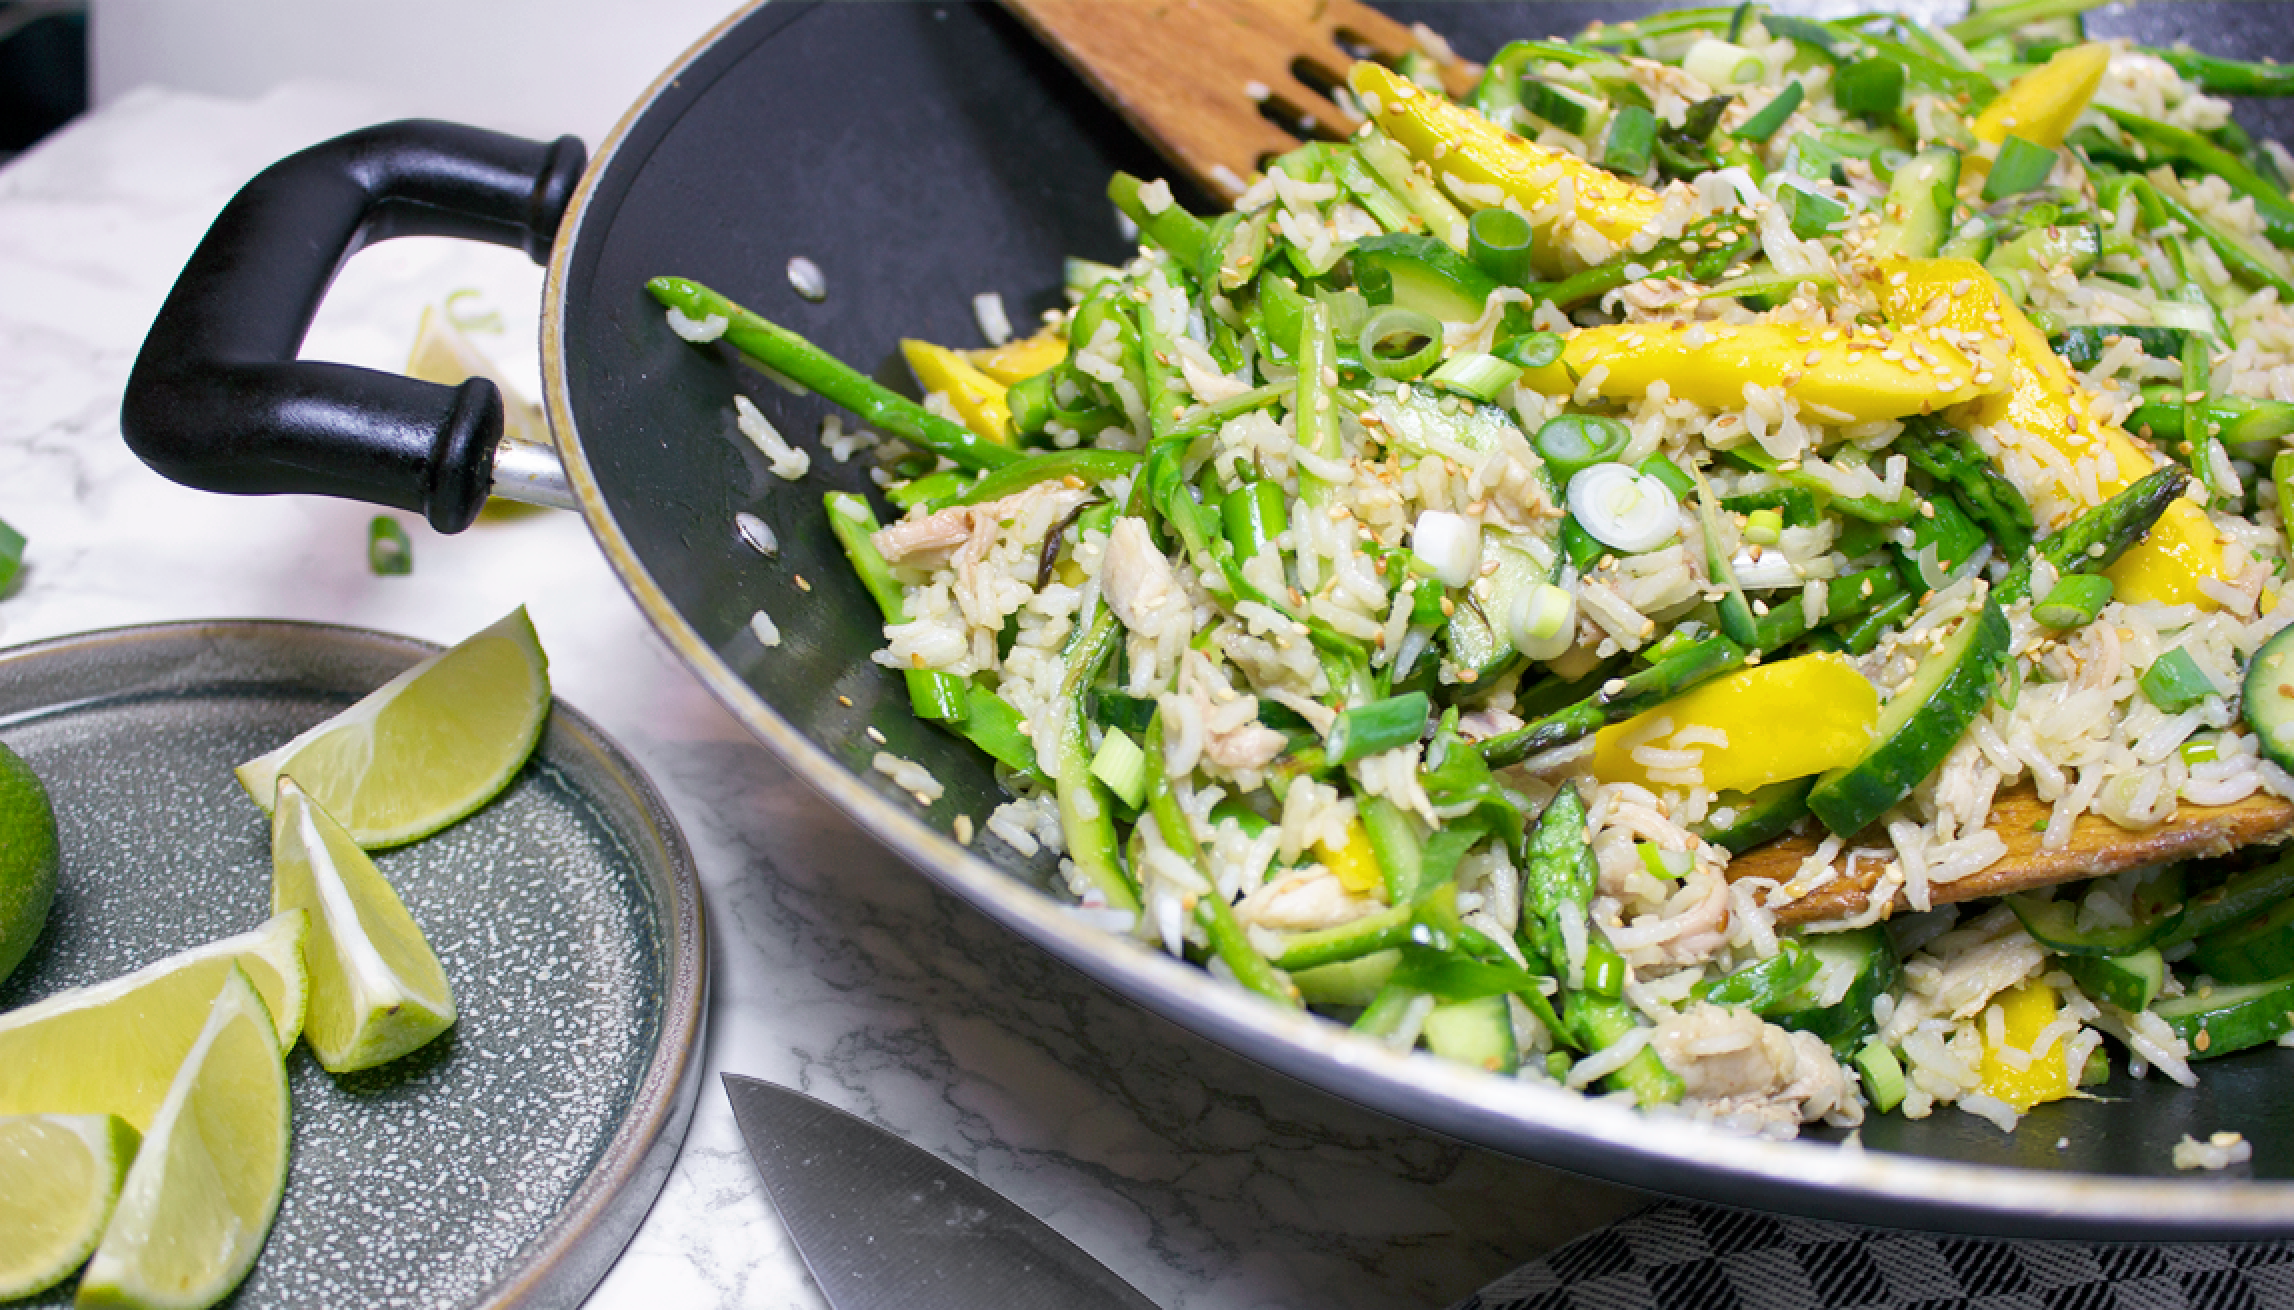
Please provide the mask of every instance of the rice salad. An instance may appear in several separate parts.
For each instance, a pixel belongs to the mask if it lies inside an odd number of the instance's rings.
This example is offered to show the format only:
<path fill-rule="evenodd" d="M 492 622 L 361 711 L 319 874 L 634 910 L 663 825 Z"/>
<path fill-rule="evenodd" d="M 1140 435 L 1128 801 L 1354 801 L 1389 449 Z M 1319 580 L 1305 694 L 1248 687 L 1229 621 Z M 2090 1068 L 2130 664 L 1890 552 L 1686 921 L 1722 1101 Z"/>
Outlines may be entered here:
<path fill-rule="evenodd" d="M 2123 1070 L 2193 1084 L 2204 1060 L 2294 1038 L 2294 868 L 2266 848 L 2294 826 L 2293 608 L 2281 603 L 2294 427 L 2294 159 L 2239 130 L 2222 95 L 2294 92 L 2281 69 L 2088 38 L 2062 0 L 2026 0 L 1933 28 L 1882 14 L 1827 22 L 1744 8 L 1690 10 L 1502 48 L 1477 74 L 1436 42 L 1390 66 L 1364 60 L 1333 93 L 1361 127 L 1270 160 L 1221 214 L 1192 211 L 1167 183 L 1117 175 L 1109 195 L 1140 240 L 1129 264 L 1067 263 L 1068 306 L 1022 337 L 992 294 L 974 303 L 988 349 L 903 342 L 919 404 L 693 281 L 654 280 L 673 323 L 855 413 L 870 439 L 836 434 L 836 459 L 865 458 L 885 501 L 829 492 L 826 519 L 885 620 L 877 663 L 904 681 L 916 712 L 979 745 L 1012 795 L 979 828 L 1018 857 L 1054 854 L 1082 913 L 1286 1007 L 1305 1008 L 1390 1044 L 1772 1136 L 1954 1106 L 1999 1126 Z M 942 794 L 922 766 L 879 752 L 874 766 L 923 804 Z M 774 436 L 773 471 L 803 478 L 803 454 Z"/>

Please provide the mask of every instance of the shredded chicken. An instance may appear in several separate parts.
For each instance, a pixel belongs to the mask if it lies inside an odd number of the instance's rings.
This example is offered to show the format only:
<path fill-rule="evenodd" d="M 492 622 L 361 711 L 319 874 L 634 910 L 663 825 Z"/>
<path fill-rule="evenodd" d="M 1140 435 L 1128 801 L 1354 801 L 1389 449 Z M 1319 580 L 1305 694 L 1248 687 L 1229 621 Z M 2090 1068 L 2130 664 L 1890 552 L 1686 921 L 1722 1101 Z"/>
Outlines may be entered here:
<path fill-rule="evenodd" d="M 1173 622 L 1183 619 L 1187 602 L 1169 562 L 1155 544 L 1143 519 L 1125 516 L 1115 521 L 1101 567 L 1100 582 L 1109 606 L 1129 630 L 1151 640 L 1161 635 Z"/>
<path fill-rule="evenodd" d="M 1285 875 L 1251 891 L 1236 907 L 1237 917 L 1246 925 L 1283 931 L 1306 931 L 1346 924 L 1379 910 L 1379 902 L 1350 894 L 1336 876 L 1314 865 Z"/>
<path fill-rule="evenodd" d="M 1682 1079 L 1687 1100 L 1692 1108 L 1763 1130 L 1796 1130 L 1798 1125 L 1829 1117 L 1844 1125 L 1861 1122 L 1861 1106 L 1851 1094 L 1846 1075 L 1823 1041 L 1811 1034 L 1787 1031 L 1748 1012 L 1701 1002 L 1658 1023 L 1650 1043 L 1668 1069 Z"/>

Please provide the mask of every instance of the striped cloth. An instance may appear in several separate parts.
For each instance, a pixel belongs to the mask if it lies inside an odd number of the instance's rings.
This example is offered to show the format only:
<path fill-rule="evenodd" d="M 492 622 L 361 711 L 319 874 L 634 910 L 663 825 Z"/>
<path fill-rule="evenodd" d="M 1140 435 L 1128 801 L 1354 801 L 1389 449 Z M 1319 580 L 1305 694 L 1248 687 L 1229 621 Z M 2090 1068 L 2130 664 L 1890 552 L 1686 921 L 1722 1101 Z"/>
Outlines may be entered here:
<path fill-rule="evenodd" d="M 1453 1307 L 1460 1310 L 2095 1310 L 2271 1310 L 2294 1306 L 2294 1242 L 2144 1244 L 2012 1241 L 1877 1229 L 1668 1201 L 1568 1244 L 1541 1260 L 1516 1270 Z"/>

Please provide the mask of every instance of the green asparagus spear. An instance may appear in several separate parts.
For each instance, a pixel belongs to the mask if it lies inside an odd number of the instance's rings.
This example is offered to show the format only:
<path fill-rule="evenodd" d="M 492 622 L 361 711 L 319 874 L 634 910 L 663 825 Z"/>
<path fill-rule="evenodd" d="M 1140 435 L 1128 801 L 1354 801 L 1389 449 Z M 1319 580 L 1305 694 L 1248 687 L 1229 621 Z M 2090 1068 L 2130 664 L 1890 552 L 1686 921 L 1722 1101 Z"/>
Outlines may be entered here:
<path fill-rule="evenodd" d="M 1196 900 L 1192 913 L 1204 930 L 1212 948 L 1243 986 L 1288 1007 L 1299 1008 L 1303 1005 L 1297 988 L 1271 965 L 1251 942 L 1226 899 L 1215 889 Z M 1165 763 L 1162 719 L 1158 712 L 1145 733 L 1147 781 L 1146 806 L 1167 846 L 1208 879 L 1201 848 L 1194 834 L 1192 824 L 1178 804 Z"/>
<path fill-rule="evenodd" d="M 1993 591 L 1993 599 L 2003 607 L 2030 595 L 2034 562 L 2044 559 L 2059 573 L 2100 573 L 2150 530 L 2169 505 L 2182 495 L 2190 477 L 2187 470 L 2170 462 L 2038 542 Z"/>
<path fill-rule="evenodd" d="M 830 492 L 824 497 L 829 525 L 864 588 L 871 594 L 888 626 L 907 622 L 902 588 L 871 538 L 880 525 L 866 499 L 844 492 Z M 913 707 L 920 718 L 939 722 L 960 721 L 966 716 L 965 680 L 937 670 L 912 669 L 904 671 Z"/>
<path fill-rule="evenodd" d="M 659 302 L 696 322 L 723 317 L 728 323 L 723 338 L 748 357 L 856 414 L 871 426 L 974 470 L 994 469 L 1018 460 L 1022 452 L 980 438 L 961 425 L 943 418 L 873 381 L 797 334 L 772 323 L 695 281 L 667 276 L 650 279 L 646 287 Z"/>

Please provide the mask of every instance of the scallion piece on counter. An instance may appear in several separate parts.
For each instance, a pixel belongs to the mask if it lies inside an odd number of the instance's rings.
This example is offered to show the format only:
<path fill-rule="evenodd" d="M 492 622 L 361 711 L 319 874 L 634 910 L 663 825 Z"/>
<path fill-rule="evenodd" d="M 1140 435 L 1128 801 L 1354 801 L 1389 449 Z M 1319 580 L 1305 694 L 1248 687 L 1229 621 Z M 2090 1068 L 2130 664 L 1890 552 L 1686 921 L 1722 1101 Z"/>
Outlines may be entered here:
<path fill-rule="evenodd" d="M 2140 678 L 2139 687 L 2147 699 L 2164 712 L 2174 714 L 2183 712 L 2220 693 L 2186 649 L 2177 647 L 2159 658 Z"/>
<path fill-rule="evenodd" d="M 1338 715 L 1325 741 L 1325 752 L 1332 764 L 1342 765 L 1416 742 L 1423 734 L 1430 715 L 1430 700 L 1424 692 L 1416 691 L 1348 708 Z"/>
<path fill-rule="evenodd" d="M 1800 81 L 1794 80 L 1788 84 L 1732 133 L 1741 140 L 1764 143 L 1771 139 L 1789 117 L 1805 101 L 1805 91 Z"/>
<path fill-rule="evenodd" d="M 10 525 L 0 521 L 0 592 L 11 585 L 20 569 L 27 539 Z"/>
<path fill-rule="evenodd" d="M 1982 195 L 1986 201 L 1995 201 L 2030 191 L 2044 184 L 2056 165 L 2059 152 L 2010 133 L 2003 141 L 1984 184 Z"/>
<path fill-rule="evenodd" d="M 1652 111 L 1640 106 L 1625 106 L 1613 115 L 1603 150 L 1601 162 L 1604 168 L 1628 178 L 1638 178 L 1647 172 L 1652 159 L 1657 131 L 1657 121 Z"/>
<path fill-rule="evenodd" d="M 2072 574 L 2061 578 L 2043 600 L 2033 608 L 2032 617 L 2043 626 L 2059 631 L 2082 627 L 2094 621 L 2102 609 L 2112 599 L 2114 590 L 2111 580 L 2102 574 Z"/>
<path fill-rule="evenodd" d="M 1474 351 L 1453 356 L 1434 371 L 1427 379 L 1434 384 L 1483 402 L 1494 401 L 1500 393 L 1519 379 L 1523 371 L 1519 366 L 1497 356 Z"/>
<path fill-rule="evenodd" d="M 370 521 L 368 537 L 368 561 L 371 573 L 382 576 L 410 574 L 413 566 L 411 541 L 396 519 L 389 515 L 377 515 Z M 16 550 L 0 573 L 13 574 L 16 560 L 21 554 L 21 538 L 17 538 Z M 0 586 L 5 586 L 5 579 L 0 577 Z"/>
<path fill-rule="evenodd" d="M 1530 281 L 1533 231 L 1527 219 L 1515 210 L 1492 207 L 1475 212 L 1468 223 L 1469 258 L 1484 272 L 1504 286 L 1521 287 Z"/>

